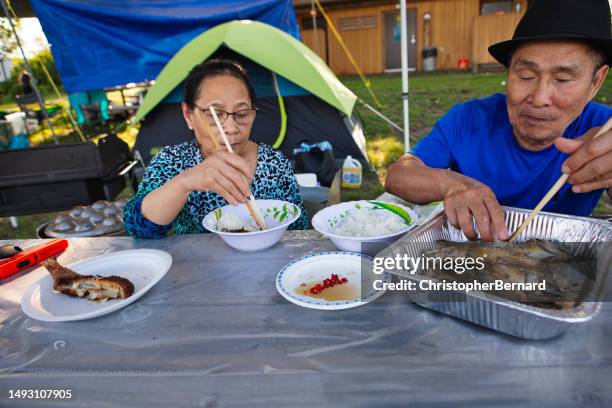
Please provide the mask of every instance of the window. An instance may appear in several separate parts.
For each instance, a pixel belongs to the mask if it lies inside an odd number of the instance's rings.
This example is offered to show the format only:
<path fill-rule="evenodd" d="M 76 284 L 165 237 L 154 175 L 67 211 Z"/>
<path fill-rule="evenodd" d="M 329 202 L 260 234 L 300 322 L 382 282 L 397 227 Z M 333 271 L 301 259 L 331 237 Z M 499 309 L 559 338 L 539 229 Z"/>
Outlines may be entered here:
<path fill-rule="evenodd" d="M 370 16 L 364 16 L 341 18 L 339 20 L 339 28 L 344 31 L 349 30 L 366 29 L 371 28 L 375 28 L 377 24 L 377 20 L 376 16 L 372 15 Z"/>
<path fill-rule="evenodd" d="M 512 12 L 512 8 L 513 2 L 512 0 L 481 0 L 481 8 L 480 15 L 503 14 L 507 14 Z"/>

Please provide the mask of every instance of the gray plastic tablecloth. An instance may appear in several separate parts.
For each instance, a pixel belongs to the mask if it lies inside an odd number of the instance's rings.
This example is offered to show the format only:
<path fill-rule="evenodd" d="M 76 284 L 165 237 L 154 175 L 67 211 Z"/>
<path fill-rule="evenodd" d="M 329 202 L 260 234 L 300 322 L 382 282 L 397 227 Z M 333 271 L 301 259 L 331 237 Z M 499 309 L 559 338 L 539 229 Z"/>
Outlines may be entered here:
<path fill-rule="evenodd" d="M 557 339 L 526 342 L 410 304 L 400 293 L 387 293 L 374 303 L 350 310 L 329 312 L 306 309 L 287 302 L 275 290 L 275 278 L 279 270 L 290 261 L 306 254 L 335 249 L 329 241 L 315 232 L 289 232 L 274 248 L 254 254 L 237 252 L 212 235 L 177 236 L 158 241 L 137 241 L 127 238 L 75 238 L 60 259 L 64 264 L 100 254 L 135 248 L 156 248 L 170 252 L 174 263 L 165 277 L 142 298 L 118 312 L 90 320 L 64 323 L 45 323 L 28 318 L 19 307 L 20 294 L 42 270 L 22 274 L 1 282 L 0 293 L 0 407 L 75 406 L 86 407 L 216 407 L 323 406 L 350 407 L 377 406 L 549 406 L 612 406 L 612 307 L 606 303 L 595 320 L 570 330 Z M 72 400 L 8 400 L 8 389 L 50 389 L 72 389 Z"/>

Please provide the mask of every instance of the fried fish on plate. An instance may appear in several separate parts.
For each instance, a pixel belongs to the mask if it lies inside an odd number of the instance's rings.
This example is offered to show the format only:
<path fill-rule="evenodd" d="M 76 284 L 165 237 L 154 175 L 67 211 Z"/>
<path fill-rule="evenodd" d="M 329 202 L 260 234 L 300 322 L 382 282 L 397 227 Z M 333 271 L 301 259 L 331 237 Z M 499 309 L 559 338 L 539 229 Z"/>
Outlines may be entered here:
<path fill-rule="evenodd" d="M 40 262 L 53 277 L 54 283 L 53 287 L 55 291 L 74 297 L 85 297 L 86 299 L 100 302 L 110 299 L 122 299 L 127 298 L 133 294 L 134 290 L 134 285 L 128 279 L 116 276 L 105 277 L 94 275 L 81 275 L 59 264 L 55 258 L 51 258 Z"/>

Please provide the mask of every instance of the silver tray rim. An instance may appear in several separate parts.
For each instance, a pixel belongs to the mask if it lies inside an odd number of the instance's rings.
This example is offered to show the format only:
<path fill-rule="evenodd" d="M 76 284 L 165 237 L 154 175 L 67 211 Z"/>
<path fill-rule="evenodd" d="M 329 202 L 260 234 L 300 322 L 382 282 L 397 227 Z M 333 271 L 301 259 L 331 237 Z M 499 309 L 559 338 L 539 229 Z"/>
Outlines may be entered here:
<path fill-rule="evenodd" d="M 600 310 L 602 305 L 601 298 L 606 285 L 607 275 L 606 273 L 601 281 L 588 295 L 591 300 L 585 301 L 575 308 L 564 310 L 545 309 L 514 301 L 480 291 L 452 291 L 456 293 L 468 297 L 472 297 L 482 301 L 489 302 L 540 317 L 566 323 L 579 323 L 588 321 L 594 318 Z M 440 218 L 446 219 L 444 209 L 426 222 L 410 231 L 397 241 L 379 253 L 374 257 L 384 257 L 395 248 L 409 242 L 430 229 L 439 222 Z M 612 242 L 612 223 L 604 220 L 547 212 L 542 212 L 536 217 L 546 216 L 574 221 L 583 221 L 603 229 Z M 385 270 L 393 275 L 418 282 L 425 279 L 432 280 L 415 273 L 408 275 L 395 272 L 397 271 Z M 505 212 L 515 212 L 528 214 L 533 210 L 512 207 L 502 206 Z M 422 306 L 427 307 L 426 303 L 416 302 Z M 519 236 L 518 242 L 522 241 Z M 520 235 L 524 236 L 525 232 Z"/>

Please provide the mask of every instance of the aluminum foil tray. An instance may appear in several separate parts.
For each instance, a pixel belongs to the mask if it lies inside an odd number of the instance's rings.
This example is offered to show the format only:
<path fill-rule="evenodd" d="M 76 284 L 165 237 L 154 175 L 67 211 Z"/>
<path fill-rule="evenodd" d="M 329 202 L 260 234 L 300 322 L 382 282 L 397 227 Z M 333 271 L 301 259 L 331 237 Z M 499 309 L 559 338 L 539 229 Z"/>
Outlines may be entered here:
<path fill-rule="evenodd" d="M 612 263 L 612 252 L 608 243 L 612 243 L 612 223 L 602 220 L 549 213 L 540 213 L 520 235 L 517 240 L 538 239 L 569 243 L 585 243 L 580 245 L 571 245 L 575 248 L 574 255 L 595 256 L 597 261 L 593 272 L 594 282 L 581 304 L 574 308 L 565 310 L 551 310 L 514 302 L 489 293 L 473 291 L 467 293 L 461 291 L 445 292 L 444 301 L 440 301 L 429 293 L 416 290 L 407 292 L 412 301 L 422 306 L 508 334 L 525 339 L 544 339 L 558 336 L 572 326 L 591 320 L 600 309 L 609 270 Z M 460 242 L 468 241 L 463 233 L 449 224 L 444 213 L 440 213 L 378 254 L 377 257 L 394 257 L 398 254 L 417 258 L 424 252 L 434 248 L 436 241 L 445 240 Z M 514 231 L 529 214 L 529 210 L 504 207 L 507 227 L 510 232 Z M 429 278 L 419 275 L 423 271 L 418 270 L 412 275 L 407 270 L 386 269 L 391 273 L 416 282 Z"/>

